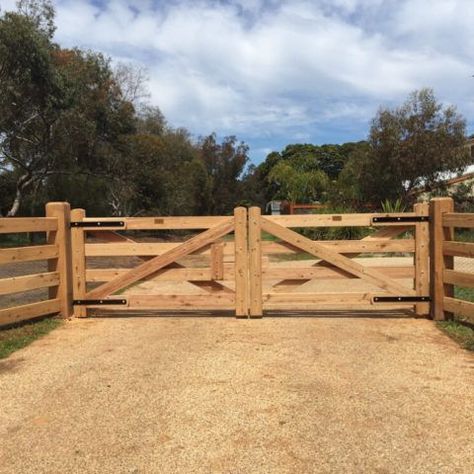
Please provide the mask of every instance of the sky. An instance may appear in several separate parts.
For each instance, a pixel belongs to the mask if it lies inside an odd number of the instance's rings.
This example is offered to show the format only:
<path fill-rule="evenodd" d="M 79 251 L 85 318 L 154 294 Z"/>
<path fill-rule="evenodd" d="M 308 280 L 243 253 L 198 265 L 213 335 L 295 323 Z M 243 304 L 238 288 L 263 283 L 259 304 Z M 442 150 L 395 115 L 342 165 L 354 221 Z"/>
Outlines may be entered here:
<path fill-rule="evenodd" d="M 187 127 L 196 137 L 216 132 L 218 136 L 235 135 L 249 145 L 251 160 L 258 164 L 272 150 L 280 150 L 290 143 L 340 143 L 365 139 L 372 119 L 380 106 L 398 106 L 415 89 L 431 86 L 442 103 L 455 105 L 468 121 L 468 134 L 474 130 L 474 0 L 195 0 L 116 0 L 56 0 L 57 28 L 55 39 L 64 47 L 78 46 L 103 52 L 115 61 L 135 64 L 146 68 L 149 79 L 149 100 L 160 108 L 172 127 Z M 3 11 L 11 8 L 15 1 L 0 0 Z"/>

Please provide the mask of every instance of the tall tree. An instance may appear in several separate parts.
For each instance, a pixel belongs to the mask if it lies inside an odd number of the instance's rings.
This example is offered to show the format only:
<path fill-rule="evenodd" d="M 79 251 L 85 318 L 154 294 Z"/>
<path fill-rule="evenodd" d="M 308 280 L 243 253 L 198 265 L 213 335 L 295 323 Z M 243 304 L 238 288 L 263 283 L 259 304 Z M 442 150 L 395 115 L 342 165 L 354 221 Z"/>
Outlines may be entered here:
<path fill-rule="evenodd" d="M 445 178 L 447 173 L 461 172 L 471 161 L 465 146 L 465 121 L 453 106 L 444 107 L 437 101 L 432 89 L 422 89 L 411 94 L 406 102 L 400 107 L 393 109 L 386 108 L 380 109 L 372 123 L 369 136 L 369 145 L 367 152 L 354 155 L 352 161 L 348 166 L 353 173 L 353 178 L 357 183 L 361 199 L 377 204 L 386 199 L 395 200 L 399 198 L 406 204 L 411 204 L 415 197 L 413 190 L 422 186 L 430 189 Z"/>
<path fill-rule="evenodd" d="M 13 175 L 16 182 L 16 191 L 9 204 L 3 203 L 7 215 L 11 216 L 17 213 L 25 194 L 48 183 L 51 189 L 59 182 L 53 177 L 59 175 L 75 177 L 79 174 L 107 175 L 107 157 L 119 153 L 121 144 L 120 137 L 132 130 L 134 109 L 131 103 L 123 98 L 123 94 L 114 77 L 108 60 L 99 54 L 74 50 L 61 50 L 52 40 L 51 35 L 54 30 L 51 26 L 53 11 L 48 2 L 21 2 L 21 7 L 38 15 L 49 15 L 44 18 L 33 17 L 20 12 L 6 12 L 0 19 L 0 105 L 3 112 L 0 116 L 0 165 L 3 172 Z M 63 198 L 70 198 L 72 194 L 68 193 Z M 63 190 L 74 189 L 62 186 Z"/>
<path fill-rule="evenodd" d="M 209 214 L 228 214 L 242 199 L 241 191 L 243 186 L 242 179 L 248 159 L 248 146 L 242 142 L 238 143 L 235 136 L 225 137 L 222 143 L 218 143 L 215 134 L 211 134 L 200 141 L 199 146 L 199 156 L 205 167 L 210 181 L 210 190 L 209 197 L 205 211 Z"/>

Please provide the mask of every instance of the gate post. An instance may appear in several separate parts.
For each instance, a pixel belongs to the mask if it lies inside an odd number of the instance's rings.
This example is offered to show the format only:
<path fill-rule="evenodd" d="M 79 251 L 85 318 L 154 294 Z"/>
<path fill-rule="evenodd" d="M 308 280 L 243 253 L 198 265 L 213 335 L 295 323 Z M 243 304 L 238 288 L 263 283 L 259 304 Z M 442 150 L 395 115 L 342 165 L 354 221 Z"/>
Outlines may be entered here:
<path fill-rule="evenodd" d="M 72 282 L 74 299 L 85 299 L 87 290 L 86 285 L 86 272 L 85 249 L 85 232 L 82 227 L 73 227 L 71 230 L 72 266 Z M 85 217 L 86 214 L 84 209 L 73 209 L 71 213 L 71 221 L 82 221 Z M 76 305 L 74 308 L 74 317 L 87 317 L 87 310 L 86 306 Z"/>
<path fill-rule="evenodd" d="M 453 285 L 444 284 L 444 270 L 453 268 L 453 257 L 443 255 L 443 242 L 446 240 L 453 240 L 453 228 L 443 227 L 443 214 L 449 212 L 453 212 L 454 206 L 452 198 L 433 198 L 430 202 L 431 247 L 430 263 L 431 267 L 431 295 L 432 299 L 431 308 L 431 317 L 435 320 L 443 320 L 449 318 L 450 315 L 444 311 L 444 297 L 453 295 L 454 288 Z"/>
<path fill-rule="evenodd" d="M 71 316 L 73 311 L 72 302 L 71 260 L 70 223 L 70 204 L 66 202 L 50 202 L 46 204 L 45 211 L 46 217 L 53 217 L 57 218 L 57 230 L 48 232 L 47 237 L 48 244 L 56 245 L 58 249 L 58 258 L 48 260 L 48 270 L 51 272 L 59 272 L 59 285 L 49 289 L 49 299 L 60 299 L 60 314 L 62 318 L 67 318 Z"/>
<path fill-rule="evenodd" d="M 261 238 L 261 211 L 260 207 L 251 207 L 249 211 L 249 263 L 250 267 L 249 272 L 250 300 L 250 317 L 259 318 L 263 316 L 262 301 L 262 261 Z"/>
<path fill-rule="evenodd" d="M 249 276 L 248 271 L 248 250 L 247 215 L 247 209 L 243 207 L 234 208 L 234 221 L 235 271 L 235 309 L 236 317 L 245 319 L 248 315 L 248 280 Z"/>
<path fill-rule="evenodd" d="M 420 222 L 415 225 L 415 253 L 414 257 L 415 273 L 415 283 L 414 287 L 417 296 L 426 296 L 430 294 L 429 275 L 430 271 L 429 262 L 429 244 L 430 240 L 429 235 L 429 222 Z M 429 206 L 428 202 L 414 204 L 414 211 L 417 216 L 429 216 Z M 415 305 L 415 313 L 418 315 L 428 315 L 430 311 L 430 307 L 429 303 L 419 303 Z"/>

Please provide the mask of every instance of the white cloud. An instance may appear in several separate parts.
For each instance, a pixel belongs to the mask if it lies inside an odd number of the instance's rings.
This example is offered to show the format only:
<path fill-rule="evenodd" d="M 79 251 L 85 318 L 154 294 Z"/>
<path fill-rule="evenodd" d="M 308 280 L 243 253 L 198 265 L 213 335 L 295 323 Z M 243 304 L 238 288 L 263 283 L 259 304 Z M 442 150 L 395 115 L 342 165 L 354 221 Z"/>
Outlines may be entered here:
<path fill-rule="evenodd" d="M 360 137 L 340 136 L 341 141 L 347 138 L 363 138 L 369 121 L 379 104 L 399 103 L 411 90 L 425 86 L 432 86 L 442 100 L 459 105 L 462 112 L 471 119 L 474 109 L 474 37 L 471 32 L 474 21 L 474 2 L 470 0 L 245 0 L 225 1 L 209 0 L 161 2 L 116 0 L 100 5 L 96 2 L 65 0 L 57 4 L 57 41 L 66 46 L 78 45 L 103 51 L 115 58 L 143 63 L 149 70 L 151 97 L 174 125 L 188 127 L 197 134 L 216 130 L 219 134 L 234 133 L 248 141 L 265 136 L 270 147 L 272 137 L 292 139 L 296 133 L 311 140 L 324 139 L 319 132 L 323 129 L 359 130 Z"/>

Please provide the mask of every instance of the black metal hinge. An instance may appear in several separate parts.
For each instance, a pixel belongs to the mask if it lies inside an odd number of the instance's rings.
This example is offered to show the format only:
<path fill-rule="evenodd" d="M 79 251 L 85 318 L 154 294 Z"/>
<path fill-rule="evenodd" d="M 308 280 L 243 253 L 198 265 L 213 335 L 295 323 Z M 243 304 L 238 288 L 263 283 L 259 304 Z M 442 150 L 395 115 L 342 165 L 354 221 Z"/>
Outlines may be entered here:
<path fill-rule="evenodd" d="M 381 217 L 372 217 L 372 223 L 410 223 L 425 222 L 429 222 L 429 216 L 400 216 L 396 217 L 386 216 Z"/>
<path fill-rule="evenodd" d="M 121 227 L 125 227 L 125 222 L 123 221 L 75 221 L 70 223 L 70 227 Z"/>
<path fill-rule="evenodd" d="M 409 303 L 428 302 L 432 301 L 430 296 L 376 296 L 372 298 L 374 303 L 382 303 L 401 302 Z"/>
<path fill-rule="evenodd" d="M 127 300 L 125 299 L 84 299 L 82 300 L 73 300 L 73 305 L 123 305 L 127 304 Z"/>

